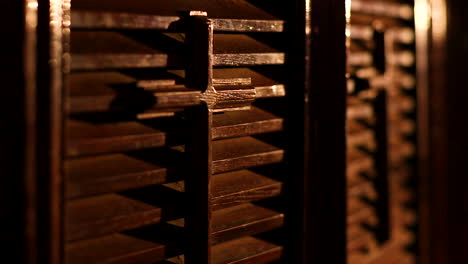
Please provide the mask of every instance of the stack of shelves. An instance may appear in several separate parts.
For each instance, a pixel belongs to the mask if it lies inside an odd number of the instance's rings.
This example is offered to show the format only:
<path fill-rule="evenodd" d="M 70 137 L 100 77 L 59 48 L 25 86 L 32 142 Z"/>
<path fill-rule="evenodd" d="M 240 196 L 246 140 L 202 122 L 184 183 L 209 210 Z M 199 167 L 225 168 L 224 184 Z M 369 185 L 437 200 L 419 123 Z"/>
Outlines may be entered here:
<path fill-rule="evenodd" d="M 160 1 L 138 0 L 133 1 L 82 0 L 71 3 L 70 73 L 66 75 L 65 166 L 65 254 L 67 263 L 159 263 L 176 262 L 199 263 L 193 250 L 204 251 L 210 263 L 262 263 L 281 260 L 284 242 L 278 234 L 285 220 L 282 206 L 284 142 L 282 113 L 275 106 L 284 102 L 285 86 L 280 82 L 286 76 L 275 74 L 284 68 L 285 52 L 270 44 L 282 34 L 284 21 L 243 0 L 229 1 L 196 1 L 192 0 Z M 205 54 L 212 62 L 210 82 L 222 101 L 240 89 L 250 95 L 248 104 L 240 101 L 241 107 L 224 106 L 216 109 L 207 109 L 208 124 L 194 114 L 201 108 L 207 108 L 205 88 L 187 80 L 186 75 L 198 74 L 191 65 L 191 57 L 206 53 L 186 40 L 191 31 L 190 13 L 207 20 L 212 26 L 213 55 Z M 194 163 L 204 150 L 209 149 L 210 168 L 205 176 L 210 183 L 192 192 L 187 190 L 197 187 L 205 181 Z M 209 227 L 205 239 L 186 227 L 203 218 Z M 206 196 L 208 207 L 195 203 Z M 207 190 L 207 194 L 195 198 L 192 194 Z M 197 216 L 190 210 L 193 203 L 199 211 Z M 199 64 L 194 67 L 202 68 L 207 65 Z M 189 241 L 198 241 L 198 246 Z"/>
<path fill-rule="evenodd" d="M 348 228 L 348 263 L 414 263 L 414 257 L 409 250 L 415 241 L 412 228 L 415 224 L 415 210 L 411 206 L 414 200 L 410 183 L 414 178 L 415 132 L 415 97 L 413 8 L 411 3 L 392 1 L 373 1 L 357 0 L 352 2 L 350 33 L 351 42 L 350 46 L 349 73 L 351 77 L 348 83 L 347 137 L 348 141 L 348 219 L 355 219 L 353 212 L 363 212 L 361 221 L 354 228 Z M 362 202 L 358 203 L 352 199 L 357 199 Z M 355 209 L 356 204 L 360 205 L 359 209 Z M 360 192 L 352 191 L 359 188 Z"/>

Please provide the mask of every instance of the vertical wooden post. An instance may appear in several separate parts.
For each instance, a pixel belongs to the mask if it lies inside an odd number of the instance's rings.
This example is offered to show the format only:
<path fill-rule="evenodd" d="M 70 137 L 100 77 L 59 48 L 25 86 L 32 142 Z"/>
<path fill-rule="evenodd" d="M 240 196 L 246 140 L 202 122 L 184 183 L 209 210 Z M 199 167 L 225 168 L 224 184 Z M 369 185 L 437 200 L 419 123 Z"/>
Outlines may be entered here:
<path fill-rule="evenodd" d="M 298 26 L 294 30 L 296 46 L 291 51 L 289 64 L 295 72 L 289 74 L 294 77 L 287 94 L 289 103 L 290 111 L 286 119 L 288 135 L 291 140 L 286 156 L 287 162 L 291 169 L 291 176 L 287 187 L 291 205 L 287 218 L 288 225 L 291 229 L 288 244 L 288 263 L 346 263 L 346 219 L 345 156 L 346 152 L 345 137 L 346 87 L 346 17 L 345 0 L 306 0 L 296 2 L 297 13 L 294 17 L 294 24 Z"/>
<path fill-rule="evenodd" d="M 67 70 L 66 56 L 69 45 L 68 40 L 70 23 L 69 19 L 70 0 L 38 0 L 38 28 L 37 95 L 37 121 L 38 125 L 36 131 L 38 139 L 37 150 L 37 167 L 38 213 L 38 252 L 40 263 L 57 264 L 63 263 L 63 248 L 64 242 L 63 221 L 64 217 L 63 190 L 63 153 L 64 89 L 64 74 Z"/>
<path fill-rule="evenodd" d="M 8 0 L 2 2 L 2 14 L 0 21 L 3 25 L 2 30 L 4 55 L 1 62 L 2 66 L 2 84 L 8 88 L 3 91 L 4 102 L 0 106 L 2 113 L 2 131 L 3 141 L 0 150 L 1 173 L 4 176 L 0 185 L 1 221 L 4 230 L 2 237 L 5 246 L 1 248 L 3 260 L 11 259 L 16 263 L 32 264 L 37 263 L 37 235 L 36 220 L 37 210 L 36 181 L 36 124 L 36 64 L 37 2 L 32 0 Z"/>
<path fill-rule="evenodd" d="M 374 110 L 376 118 L 375 133 L 376 134 L 377 150 L 375 157 L 377 176 L 374 183 L 378 194 L 376 209 L 379 222 L 376 231 L 376 236 L 379 242 L 383 243 L 387 241 L 391 238 L 390 208 L 389 191 L 388 162 L 387 121 L 387 98 L 385 90 L 380 90 L 374 102 Z"/>
<path fill-rule="evenodd" d="M 188 134 L 188 140 L 186 149 L 190 162 L 190 174 L 186 176 L 185 187 L 188 202 L 186 220 L 186 227 L 189 232 L 185 258 L 186 263 L 191 264 L 207 264 L 211 262 L 211 203 L 210 190 L 212 171 L 212 145 L 211 141 L 212 119 L 212 113 L 206 104 L 187 109 L 187 116 L 189 127 Z M 186 82 L 188 87 L 206 91 L 212 89 L 213 26 L 204 13 L 193 10 L 187 20 L 186 43 L 188 51 L 188 60 L 186 70 Z"/>

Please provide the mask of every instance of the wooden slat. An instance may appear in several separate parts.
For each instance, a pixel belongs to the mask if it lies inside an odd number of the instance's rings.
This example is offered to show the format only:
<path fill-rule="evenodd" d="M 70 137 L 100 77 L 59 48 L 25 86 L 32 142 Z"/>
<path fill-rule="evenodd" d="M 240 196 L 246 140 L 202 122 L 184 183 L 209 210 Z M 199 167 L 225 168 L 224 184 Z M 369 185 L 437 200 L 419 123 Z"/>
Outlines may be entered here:
<path fill-rule="evenodd" d="M 376 146 L 375 132 L 372 130 L 366 130 L 359 133 L 349 134 L 348 133 L 347 140 L 347 147 L 350 148 L 366 148 L 366 150 L 373 151 L 375 150 Z"/>
<path fill-rule="evenodd" d="M 211 189 L 213 210 L 225 207 L 232 206 L 242 203 L 259 200 L 279 195 L 282 190 L 282 183 L 262 175 L 246 170 L 236 171 L 214 175 L 212 178 L 212 185 Z"/>
<path fill-rule="evenodd" d="M 212 250 L 212 264 L 225 264 L 234 263 L 238 264 L 245 263 L 267 263 L 281 259 L 283 249 L 282 247 L 260 239 L 251 237 L 245 237 L 239 239 L 230 241 L 214 246 Z"/>
<path fill-rule="evenodd" d="M 244 236 L 252 235 L 271 230 L 283 226 L 284 215 L 275 211 L 248 203 L 219 210 L 213 212 L 212 231 L 213 229 L 212 237 L 212 241 L 215 245 L 224 241 Z"/>
<path fill-rule="evenodd" d="M 372 206 L 365 202 L 359 197 L 348 197 L 347 200 L 347 211 L 350 212 L 355 212 L 365 207 Z"/>
<path fill-rule="evenodd" d="M 215 31 L 222 31 L 245 32 L 283 32 L 284 28 L 284 20 L 270 20 L 248 19 L 212 19 L 213 25 Z"/>
<path fill-rule="evenodd" d="M 157 261 L 162 260 L 169 256 L 167 247 L 164 245 L 159 243 L 141 239 L 127 235 L 121 234 L 113 234 L 94 239 L 75 242 L 67 245 L 65 251 L 66 249 L 67 264 L 81 264 L 85 263 L 90 264 L 99 264 L 103 263 L 114 264 L 127 264 L 131 263 L 146 264 L 151 264 Z"/>
<path fill-rule="evenodd" d="M 152 224 L 158 223 L 163 220 L 178 216 L 180 207 L 176 206 L 181 198 L 181 194 L 171 189 L 160 186 L 156 186 L 143 190 L 139 189 L 138 192 L 121 194 L 108 194 L 77 200 L 69 201 L 66 206 L 67 213 L 66 220 L 66 240 L 71 241 L 99 236 L 111 233 L 130 229 Z"/>
<path fill-rule="evenodd" d="M 215 84 L 225 80 L 224 83 L 234 83 L 240 80 L 246 80 L 250 79 L 250 85 L 255 86 L 256 94 L 257 98 L 274 97 L 279 97 L 285 95 L 285 89 L 284 85 L 277 82 L 259 73 L 248 68 L 218 68 L 213 71 L 214 78 L 213 81 Z M 249 83 L 246 84 L 249 85 Z"/>
<path fill-rule="evenodd" d="M 355 185 L 364 179 L 364 176 L 368 176 L 371 177 L 375 175 L 374 160 L 370 157 L 365 157 L 361 159 L 353 160 L 350 164 L 349 162 L 346 169 L 347 181 L 347 187 Z"/>
<path fill-rule="evenodd" d="M 95 70 L 99 69 L 176 67 L 181 68 L 185 65 L 182 57 L 184 53 L 183 48 L 183 38 L 177 34 L 169 34 L 159 35 L 158 41 L 139 32 L 140 35 L 135 37 L 138 41 L 125 36 L 116 32 L 99 31 L 76 31 L 71 34 L 71 43 L 72 59 L 71 66 L 72 70 Z M 223 66 L 258 65 L 275 64 L 284 64 L 284 53 L 278 51 L 246 35 L 215 34 L 214 37 L 214 66 Z M 114 45 L 107 45 L 111 43 Z"/>
<path fill-rule="evenodd" d="M 241 138 L 226 139 L 215 141 L 213 143 L 213 173 L 220 173 L 235 170 L 257 166 L 281 162 L 284 156 L 284 151 L 260 140 L 250 137 L 243 137 Z"/>
<path fill-rule="evenodd" d="M 143 123 L 139 122 L 123 122 L 95 124 L 89 122 L 74 120 L 69 120 L 67 123 L 68 140 L 66 150 L 67 156 L 76 156 L 98 154 L 116 152 L 130 151 L 148 148 L 160 147 L 166 145 L 170 139 L 168 138 L 167 127 L 164 128 L 163 121 L 159 121 Z M 163 127 L 166 131 L 155 128 L 156 126 Z"/>
<path fill-rule="evenodd" d="M 362 132 L 368 129 L 369 129 L 369 124 L 368 124 L 364 121 L 358 120 L 348 119 L 346 125 L 346 134 L 348 135 Z"/>
<path fill-rule="evenodd" d="M 151 47 L 140 42 L 136 41 L 116 32 L 110 32 L 104 31 L 100 32 L 92 31 L 76 31 L 71 34 L 71 49 L 72 55 L 71 70 L 90 70 L 101 69 L 124 68 L 166 67 L 171 66 L 183 65 L 182 58 L 173 53 L 169 59 L 167 52 Z"/>
<path fill-rule="evenodd" d="M 352 119 L 359 119 L 364 120 L 371 119 L 373 116 L 373 110 L 371 106 L 367 104 L 359 104 L 361 105 L 357 105 L 349 106 L 346 111 L 347 117 L 347 118 Z"/>
<path fill-rule="evenodd" d="M 214 51 L 215 55 L 214 60 L 214 66 L 230 66 L 251 65 L 284 64 L 285 54 L 274 49 L 246 35 L 216 34 L 214 37 Z"/>
<path fill-rule="evenodd" d="M 352 16 L 351 17 L 351 24 L 370 25 L 376 20 L 381 21 L 387 27 L 397 27 L 406 26 L 405 21 L 391 17 L 389 17 L 377 16 L 373 14 L 357 12 L 353 12 Z"/>
<path fill-rule="evenodd" d="M 152 263 L 175 255 L 180 252 L 173 246 L 177 240 L 177 234 L 173 234 L 168 238 L 164 238 L 163 231 L 156 234 L 149 228 L 140 230 L 147 236 L 141 237 L 130 234 L 113 234 L 91 239 L 69 243 L 66 248 L 67 257 L 70 264 L 81 263 Z M 283 214 L 251 204 L 245 204 L 233 207 L 216 211 L 213 214 L 213 239 L 216 244 L 236 237 L 255 234 L 273 229 L 282 226 L 283 222 Z M 152 228 L 157 230 L 159 226 Z M 172 240 L 172 244 L 167 242 Z"/>
<path fill-rule="evenodd" d="M 182 71 L 173 71 L 171 72 L 154 72 L 150 76 L 143 74 L 112 72 L 76 72 L 71 74 L 69 78 L 70 84 L 70 97 L 67 103 L 69 113 L 103 112 L 113 111 L 140 112 L 151 109 L 172 108 L 177 108 L 199 104 L 201 91 L 187 88 L 182 84 L 184 75 Z M 244 68 L 234 69 L 215 69 L 213 84 L 231 84 L 243 81 L 247 85 L 254 86 L 257 98 L 285 96 L 284 86 L 254 71 Z"/>
<path fill-rule="evenodd" d="M 351 9 L 352 13 L 361 13 L 373 15 L 378 16 L 388 17 L 400 19 L 404 19 L 408 20 L 413 18 L 413 8 L 409 5 L 405 4 L 385 2 L 383 1 L 377 2 L 361 0 L 356 0 L 352 2 Z"/>
<path fill-rule="evenodd" d="M 264 133 L 279 131 L 283 129 L 283 119 L 258 108 L 252 107 L 251 111 L 236 111 L 215 115 L 213 119 L 213 124 L 212 139 L 220 139 L 224 138 L 245 136 Z"/>
<path fill-rule="evenodd" d="M 366 224 L 373 225 L 377 224 L 378 220 L 376 217 L 375 213 L 372 209 L 371 207 L 366 207 L 354 212 L 350 212 L 347 214 L 347 218 L 346 223 L 347 221 L 347 226 L 358 225 Z"/>
<path fill-rule="evenodd" d="M 372 65 L 373 61 L 373 57 L 371 53 L 369 52 L 363 51 L 361 52 L 355 52 L 348 55 L 348 64 L 352 66 L 357 66 L 361 67 L 368 66 Z"/>
<path fill-rule="evenodd" d="M 363 232 L 360 236 L 353 239 L 347 241 L 347 248 L 348 254 L 352 254 L 355 252 L 359 253 L 369 249 L 370 245 L 374 242 L 374 238 L 371 232 Z"/>
<path fill-rule="evenodd" d="M 350 35 L 351 39 L 356 40 L 372 40 L 373 34 L 374 34 L 373 29 L 371 26 L 367 25 L 350 25 L 350 30 L 351 34 Z"/>
<path fill-rule="evenodd" d="M 185 0 L 165 1 L 156 1 L 140 0 L 130 3 L 127 1 L 111 1 L 105 0 L 95 4 L 95 1 L 84 0 L 74 4 L 72 12 L 72 28 L 94 28 L 117 29 L 146 29 L 169 30 L 183 30 L 183 23 L 180 23 L 182 18 L 180 12 L 182 10 L 186 11 L 191 10 L 202 10 L 206 11 L 213 22 L 214 30 L 221 31 L 271 32 L 282 32 L 284 21 L 278 19 L 244 0 L 226 1 L 218 1 L 214 2 L 205 0 L 189 1 Z"/>
<path fill-rule="evenodd" d="M 116 72 L 87 72 L 83 73 L 74 73 L 70 75 L 70 97 L 68 103 L 68 109 L 70 113 L 103 112 L 114 111 L 141 112 L 145 110 L 157 108 L 173 108 L 189 106 L 199 104 L 200 91 L 189 89 L 182 85 L 176 83 L 176 79 L 170 79 L 170 74 L 168 79 L 140 80 L 131 76 Z"/>
<path fill-rule="evenodd" d="M 123 0 L 101 0 L 98 2 L 91 0 L 80 0 L 73 4 L 73 10 L 82 12 L 87 11 L 87 12 L 110 13 L 114 14 L 125 13 L 137 16 L 142 15 L 150 16 L 176 17 L 180 17 L 180 11 L 198 10 L 202 10 L 207 12 L 210 18 L 257 20 L 278 20 L 275 17 L 245 0 L 223 0 L 219 1 L 201 0 L 173 0 L 171 1 L 137 0 L 130 2 Z M 151 20 L 142 19 L 136 22 L 146 28 L 151 28 Z M 72 19 L 72 27 L 79 27 L 81 23 Z M 160 29 L 165 29 L 158 26 L 156 27 Z M 150 25 L 145 26 L 146 23 Z"/>
<path fill-rule="evenodd" d="M 371 182 L 367 180 L 363 180 L 357 184 L 347 189 L 347 193 L 348 197 L 366 198 L 372 200 L 378 199 L 377 198 L 378 194 L 377 193 L 374 186 Z"/>
<path fill-rule="evenodd" d="M 395 242 L 390 243 L 384 248 L 380 254 L 375 254 L 369 259 L 368 263 L 371 264 L 399 264 L 402 263 L 397 261 L 403 256 L 407 254 L 408 254 L 405 250 L 403 245 L 398 241 L 393 241 Z"/>
<path fill-rule="evenodd" d="M 176 166 L 176 164 L 183 164 L 185 161 L 184 157 L 177 151 L 146 151 L 142 153 L 126 154 L 114 154 L 66 160 L 65 164 L 66 186 L 66 196 L 70 199 L 85 196 L 119 191 L 167 182 L 180 180 L 182 173 L 183 166 Z"/>
<path fill-rule="evenodd" d="M 72 28 L 85 29 L 142 29 L 165 30 L 183 30 L 183 26 L 179 23 L 182 18 L 177 16 L 147 15 L 143 14 L 133 14 L 125 12 L 118 12 L 120 13 L 110 12 L 82 11 L 72 11 Z M 212 19 L 213 25 L 215 31 L 252 32 L 283 32 L 284 20 L 278 20 L 244 19 L 223 19 Z"/>

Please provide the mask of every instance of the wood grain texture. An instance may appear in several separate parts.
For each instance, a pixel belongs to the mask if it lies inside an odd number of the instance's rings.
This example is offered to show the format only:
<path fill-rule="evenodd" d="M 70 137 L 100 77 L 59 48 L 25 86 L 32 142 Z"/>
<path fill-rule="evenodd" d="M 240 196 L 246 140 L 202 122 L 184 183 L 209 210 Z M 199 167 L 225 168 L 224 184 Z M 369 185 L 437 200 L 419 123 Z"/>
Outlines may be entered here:
<path fill-rule="evenodd" d="M 179 30 L 183 29 L 183 18 L 179 16 L 161 15 L 150 15 L 146 13 L 142 14 L 133 14 L 125 11 L 116 13 L 117 12 L 81 11 L 72 11 L 72 28 L 85 29 L 144 29 L 167 30 Z M 223 18 L 212 19 L 215 31 L 249 32 L 282 32 L 284 27 L 284 21 L 280 20 L 264 20 L 256 18 L 247 19 Z"/>
<path fill-rule="evenodd" d="M 210 264 L 211 256 L 212 211 L 210 190 L 212 182 L 213 166 L 211 136 L 212 130 L 213 114 L 205 103 L 191 108 L 186 111 L 190 131 L 186 147 L 189 159 L 189 167 L 192 173 L 186 180 L 186 193 L 188 200 L 185 223 L 187 231 L 185 257 L 184 261 L 188 264 L 204 263 Z M 185 69 L 186 82 L 189 87 L 194 87 L 202 92 L 212 89 L 213 77 L 213 23 L 206 17 L 206 13 L 197 15 L 196 13 L 188 18 L 188 22 L 184 42 L 187 48 L 188 62 Z"/>
<path fill-rule="evenodd" d="M 212 238 L 212 242 L 216 244 L 239 237 L 253 235 L 281 227 L 284 221 L 284 214 L 265 208 L 248 203 L 246 203 L 215 211 L 213 212 L 212 231 L 213 229 Z"/>
<path fill-rule="evenodd" d="M 170 34 L 160 35 L 159 40 L 155 41 L 151 38 L 145 37 L 144 33 L 139 33 L 136 40 L 116 32 L 96 31 L 77 31 L 72 33 L 72 62 L 71 66 L 72 70 L 92 70 L 105 69 L 163 67 L 177 67 L 181 68 L 184 66 L 183 49 L 183 41 L 178 35 Z M 266 64 L 284 64 L 284 53 L 276 50 L 246 35 L 218 34 L 214 36 L 214 58 L 213 62 L 215 66 L 265 65 Z M 110 47 L 106 43 L 114 43 Z M 145 41 L 149 43 L 141 42 Z"/>
<path fill-rule="evenodd" d="M 141 187 L 175 181 L 182 179 L 184 169 L 176 165 L 186 161 L 185 157 L 179 151 L 161 150 L 151 150 L 147 151 L 129 154 L 114 154 L 89 157 L 67 160 L 64 165 L 65 169 L 66 185 L 66 197 L 70 199 L 86 196 L 126 190 Z"/>
<path fill-rule="evenodd" d="M 128 113 L 141 112 L 150 109 L 173 108 L 189 106 L 199 104 L 199 99 L 200 91 L 186 88 L 183 84 L 176 84 L 178 76 L 173 76 L 169 74 L 160 77 L 168 79 L 158 79 L 157 75 L 153 77 L 155 79 L 142 79 L 145 77 L 138 77 L 116 72 L 83 72 L 81 73 L 73 73 L 70 77 L 70 95 L 67 106 L 70 113 L 109 112 L 130 112 Z"/>
<path fill-rule="evenodd" d="M 217 209 L 236 205 L 242 203 L 259 200 L 271 197 L 277 196 L 281 193 L 282 187 L 282 183 L 272 179 L 248 170 L 240 170 L 231 172 L 213 175 L 211 193 L 212 197 L 211 201 L 214 210 Z"/>
<path fill-rule="evenodd" d="M 103 123 L 93 123 L 84 121 L 70 120 L 67 123 L 68 138 L 67 147 L 67 156 L 71 157 L 98 154 L 117 152 L 131 151 L 150 148 L 161 147 L 167 145 L 171 140 L 173 144 L 177 141 L 174 137 L 176 135 L 169 136 L 168 133 L 170 123 L 164 122 L 170 120 L 158 120 L 144 123 L 131 121 L 127 122 Z"/>
<path fill-rule="evenodd" d="M 72 264 L 79 264 L 83 263 L 96 264 L 103 263 L 122 264 L 126 263 L 150 264 L 164 259 L 170 256 L 169 249 L 163 244 L 142 239 L 123 234 L 117 233 L 89 240 L 84 240 L 68 244 L 65 249 L 67 256 L 67 263 Z"/>
<path fill-rule="evenodd" d="M 160 186 L 156 186 L 120 194 L 106 194 L 78 200 L 74 200 L 67 203 L 66 234 L 66 240 L 71 241 L 78 240 L 130 229 L 152 224 L 158 223 L 163 219 L 173 219 L 180 215 L 181 207 L 176 206 L 182 198 L 181 194 L 173 190 Z"/>
<path fill-rule="evenodd" d="M 264 142 L 251 137 L 240 137 L 242 138 L 225 139 L 213 142 L 213 173 L 219 173 L 224 172 L 257 166 L 271 164 L 283 161 L 284 151 Z"/>
<path fill-rule="evenodd" d="M 102 12 L 123 13 L 168 16 L 180 16 L 180 11 L 197 10 L 202 10 L 207 12 L 210 18 L 246 19 L 276 20 L 276 18 L 259 7 L 244 0 L 232 0 L 228 1 L 224 0 L 215 2 L 207 0 L 175 0 L 170 2 L 164 1 L 140 0 L 136 0 L 131 3 L 124 0 L 102 0 L 97 2 L 90 0 L 81 0 L 73 5 L 75 11 L 93 11 Z"/>
<path fill-rule="evenodd" d="M 219 244 L 213 247 L 212 263 L 216 264 L 239 263 L 268 263 L 280 259 L 282 255 L 283 251 L 282 247 L 257 238 L 249 237 L 246 237 L 234 240 Z"/>
<path fill-rule="evenodd" d="M 213 139 L 221 139 L 225 138 L 247 136 L 257 134 L 280 131 L 283 129 L 283 119 L 258 108 L 252 107 L 252 109 L 248 111 L 242 111 L 228 112 L 216 115 L 213 118 Z"/>

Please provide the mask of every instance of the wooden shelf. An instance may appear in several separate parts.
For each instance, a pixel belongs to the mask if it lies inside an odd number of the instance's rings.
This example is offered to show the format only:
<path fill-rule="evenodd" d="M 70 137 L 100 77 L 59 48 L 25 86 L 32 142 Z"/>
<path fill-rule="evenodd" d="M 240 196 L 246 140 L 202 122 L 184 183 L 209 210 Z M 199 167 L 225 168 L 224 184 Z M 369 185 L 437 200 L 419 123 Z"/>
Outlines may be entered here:
<path fill-rule="evenodd" d="M 248 203 L 219 210 L 213 212 L 213 218 L 212 227 L 213 231 L 212 235 L 213 243 L 217 244 L 225 241 L 234 239 L 239 237 L 253 235 L 268 231 L 282 226 L 284 222 L 284 215 L 275 211 Z"/>
<path fill-rule="evenodd" d="M 282 162 L 284 155 L 284 151 L 269 144 L 261 141 L 252 137 L 242 137 L 240 138 L 226 139 L 215 141 L 213 143 L 213 173 L 219 173 L 258 166 Z"/>
<path fill-rule="evenodd" d="M 214 66 L 231 66 L 254 65 L 284 64 L 285 54 L 274 49 L 246 35 L 234 34 L 214 34 Z"/>
<path fill-rule="evenodd" d="M 67 257 L 71 264 L 87 262 L 91 264 L 96 263 L 127 263 L 131 261 L 139 263 L 151 263 L 171 257 L 181 253 L 175 250 L 180 248 L 177 241 L 182 240 L 182 236 L 181 229 L 171 231 L 168 224 L 162 224 L 142 228 L 136 232 L 118 233 L 103 236 L 95 238 L 68 243 L 66 247 Z M 251 204 L 245 204 L 213 212 L 213 235 L 214 243 L 216 244 L 242 236 L 251 235 L 270 230 L 282 226 L 283 222 L 283 214 Z"/>
<path fill-rule="evenodd" d="M 121 68 L 137 68 L 183 66 L 183 59 L 175 53 L 169 58 L 167 53 L 158 49 L 144 44 L 116 32 L 102 31 L 75 31 L 71 33 L 71 51 L 72 55 L 71 66 L 71 70 L 91 70 Z"/>
<path fill-rule="evenodd" d="M 114 264 L 132 263 L 149 264 L 159 261 L 172 256 L 171 251 L 167 246 L 154 242 L 137 238 L 132 236 L 117 233 L 93 239 L 75 242 L 67 245 L 65 250 L 67 262 L 69 264 L 80 264 L 84 263 L 91 264 L 99 264 L 103 263 Z"/>
<path fill-rule="evenodd" d="M 252 107 L 251 111 L 240 111 L 226 112 L 222 114 L 214 115 L 213 122 L 212 139 L 221 139 L 225 138 L 246 136 L 251 135 L 271 132 L 280 131 L 283 129 L 283 119 L 258 108 Z"/>
<path fill-rule="evenodd" d="M 173 137 L 177 137 L 172 133 L 168 134 L 170 124 L 161 120 L 156 120 L 152 122 L 137 122 L 131 121 L 127 122 L 105 123 L 96 123 L 74 120 L 69 120 L 66 124 L 68 134 L 66 148 L 66 153 L 68 157 L 76 156 L 91 155 L 116 152 L 132 151 L 137 150 L 165 146 L 170 141 L 178 141 Z M 161 130 L 155 127 L 163 129 Z"/>
<path fill-rule="evenodd" d="M 99 31 L 76 31 L 71 34 L 71 47 L 72 57 L 71 66 L 72 70 L 91 70 L 108 69 L 131 68 L 148 68 L 169 67 L 182 68 L 185 66 L 183 58 L 183 40 L 179 34 L 165 34 L 155 35 L 151 38 L 140 32 L 131 38 L 117 32 Z M 278 51 L 246 35 L 238 34 L 214 34 L 214 66 L 223 66 L 259 65 L 278 64 L 284 64 L 284 53 Z M 110 47 L 107 43 L 113 43 Z M 151 43 L 143 43 L 142 41 L 149 42 Z M 155 36 L 160 36 L 157 40 Z"/>
<path fill-rule="evenodd" d="M 143 153 L 125 154 L 114 154 L 66 160 L 65 164 L 66 190 L 66 197 L 70 199 L 79 197 L 126 190 L 151 185 L 180 180 L 183 173 L 181 167 L 176 165 L 185 162 L 183 154 L 176 151 L 157 151 L 151 150 Z"/>
<path fill-rule="evenodd" d="M 148 109 L 175 108 L 179 108 L 199 104 L 200 91 L 186 88 L 184 85 L 176 84 L 176 80 L 169 75 L 167 79 L 142 80 L 117 72 L 83 72 L 70 74 L 70 97 L 68 103 L 68 109 L 70 113 L 107 112 L 141 112 Z"/>
<path fill-rule="evenodd" d="M 347 196 L 350 197 L 363 198 L 367 198 L 371 200 L 373 200 L 377 199 L 378 194 L 374 186 L 371 181 L 365 180 L 361 181 L 355 185 L 348 187 L 347 192 Z"/>
<path fill-rule="evenodd" d="M 71 74 L 69 78 L 70 84 L 70 96 L 67 103 L 68 111 L 73 114 L 78 113 L 103 112 L 128 112 L 133 113 L 153 109 L 180 108 L 200 104 L 200 91 L 185 87 L 183 83 L 184 76 L 183 71 L 155 72 L 150 75 L 145 72 L 139 74 L 132 72 L 128 73 L 116 72 L 76 72 Z M 214 85 L 240 83 L 254 86 L 257 98 L 274 97 L 280 97 L 286 95 L 284 86 L 254 71 L 244 68 L 214 69 Z"/>
<path fill-rule="evenodd" d="M 162 220 L 176 219 L 179 215 L 181 208 L 176 206 L 182 198 L 182 194 L 174 190 L 161 186 L 148 187 L 146 190 L 141 189 L 123 194 L 108 194 L 70 201 L 67 203 L 66 234 L 66 241 L 72 241 L 95 237 L 103 235 L 158 223 Z"/>
<path fill-rule="evenodd" d="M 359 0 L 355 0 L 351 5 L 351 12 L 356 13 L 372 15 L 377 16 L 386 17 L 398 19 L 411 20 L 413 17 L 413 9 L 410 5 L 406 4 L 395 3 L 383 2 L 375 2 Z"/>
<path fill-rule="evenodd" d="M 73 4 L 72 17 L 72 28 L 92 28 L 115 29 L 145 29 L 168 30 L 178 30 L 183 31 L 183 25 L 180 11 L 197 10 L 202 10 L 207 12 L 209 18 L 213 20 L 214 30 L 223 31 L 273 32 L 282 32 L 284 21 L 278 19 L 245 0 L 224 1 L 192 0 L 187 1 L 175 0 L 169 2 L 163 1 L 138 0 L 131 2 L 120 0 L 114 1 L 106 0 L 102 0 L 98 3 L 91 0 L 82 0 Z"/>
<path fill-rule="evenodd" d="M 283 253 L 283 249 L 282 247 L 260 239 L 252 237 L 246 237 L 230 241 L 216 245 L 212 249 L 212 264 L 227 264 L 234 263 L 238 264 L 245 263 L 267 263 L 278 260 L 280 259 Z"/>
<path fill-rule="evenodd" d="M 164 30 L 176 30 L 183 31 L 184 29 L 182 22 L 182 18 L 178 16 L 166 16 L 156 15 L 134 14 L 123 12 L 116 13 L 112 12 L 80 11 L 72 11 L 72 28 L 81 29 L 141 29 Z M 244 19 L 220 19 L 212 18 L 213 28 L 215 31 L 248 32 L 283 32 L 284 26 L 284 20 L 278 20 Z"/>
<path fill-rule="evenodd" d="M 359 253 L 360 252 L 364 252 L 369 249 L 369 247 L 373 244 L 371 243 L 376 243 L 375 239 L 371 233 L 369 232 L 363 232 L 363 233 L 359 235 L 359 236 L 347 241 L 347 248 L 348 254 L 352 254 L 355 252 Z"/>
<path fill-rule="evenodd" d="M 284 85 L 273 80 L 263 75 L 248 68 L 214 68 L 213 73 L 214 78 L 213 81 L 215 85 L 220 83 L 227 84 L 238 83 L 242 84 L 251 85 L 255 87 L 256 93 L 256 98 L 277 97 L 282 97 L 286 94 Z"/>
<path fill-rule="evenodd" d="M 214 175 L 212 179 L 212 186 L 211 190 L 212 196 L 212 204 L 213 210 L 236 205 L 243 203 L 264 199 L 277 196 L 282 192 L 282 183 L 280 182 L 248 170 L 236 171 Z"/>
<path fill-rule="evenodd" d="M 355 212 L 348 212 L 347 217 L 347 226 L 359 225 L 366 224 L 373 225 L 377 224 L 378 220 L 373 209 L 370 207 L 365 207 Z"/>

